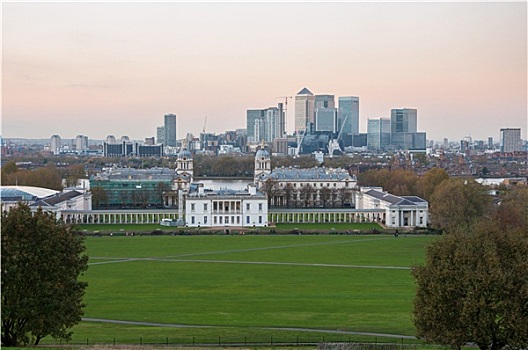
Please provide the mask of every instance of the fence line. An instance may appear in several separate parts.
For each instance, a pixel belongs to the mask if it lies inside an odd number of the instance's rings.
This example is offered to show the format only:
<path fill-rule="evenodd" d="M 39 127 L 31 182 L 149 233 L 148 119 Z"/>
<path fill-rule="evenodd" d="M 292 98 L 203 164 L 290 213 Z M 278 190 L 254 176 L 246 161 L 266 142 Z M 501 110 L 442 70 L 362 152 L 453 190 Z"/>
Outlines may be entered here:
<path fill-rule="evenodd" d="M 234 337 L 223 338 L 219 335 L 218 338 L 213 340 L 212 336 L 205 339 L 198 340 L 194 337 L 190 338 L 185 341 L 173 339 L 166 337 L 162 339 L 154 340 L 150 336 L 148 340 L 141 337 L 131 340 L 120 341 L 114 337 L 110 340 L 92 339 L 88 338 L 84 341 L 79 340 L 64 342 L 51 339 L 42 341 L 41 344 L 50 346 L 57 345 L 83 345 L 87 346 L 94 345 L 141 345 L 174 346 L 219 347 L 269 346 L 317 346 L 317 350 L 416 350 L 422 345 L 413 343 L 405 344 L 403 337 L 400 342 L 378 342 L 377 337 L 374 342 L 355 341 L 350 337 L 346 339 L 337 340 L 332 337 L 332 341 L 326 342 L 324 336 L 318 339 L 305 337 L 291 337 L 287 340 L 283 337 L 274 339 L 272 335 L 267 339 L 264 337 L 258 337 L 249 338 L 246 336 L 235 340 Z"/>

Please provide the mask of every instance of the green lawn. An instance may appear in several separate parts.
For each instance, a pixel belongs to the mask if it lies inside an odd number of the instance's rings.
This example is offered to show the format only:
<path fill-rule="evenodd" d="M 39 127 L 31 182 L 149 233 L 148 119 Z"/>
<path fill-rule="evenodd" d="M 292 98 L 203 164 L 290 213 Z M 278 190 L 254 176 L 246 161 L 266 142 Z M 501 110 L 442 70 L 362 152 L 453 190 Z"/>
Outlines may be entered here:
<path fill-rule="evenodd" d="M 278 224 L 274 227 L 266 228 L 258 228 L 259 232 L 269 232 L 273 229 L 280 232 L 289 231 L 296 229 L 307 231 L 314 231 L 318 230 L 327 232 L 331 232 L 333 229 L 340 232 L 358 230 L 369 230 L 373 228 L 380 229 L 382 228 L 376 223 L 295 223 L 289 224 Z M 82 230 L 92 233 L 95 231 L 104 232 L 150 232 L 154 230 L 161 230 L 165 232 L 171 232 L 183 230 L 193 232 L 197 232 L 198 228 L 169 227 L 156 224 L 90 224 L 88 225 L 79 225 Z M 252 228 L 248 227 L 247 230 L 257 230 Z M 201 228 L 200 232 L 206 230 L 205 228 Z"/>
<path fill-rule="evenodd" d="M 85 298 L 85 317 L 170 324 L 214 326 L 219 328 L 186 328 L 154 327 L 83 322 L 74 328 L 73 340 L 78 343 L 104 336 L 104 342 L 138 342 L 140 337 L 190 343 L 194 337 L 197 342 L 218 341 L 218 337 L 245 339 L 249 342 L 260 342 L 260 338 L 288 338 L 290 343 L 299 336 L 346 340 L 349 335 L 271 330 L 265 327 L 287 327 L 413 335 L 414 331 L 411 320 L 411 301 L 415 288 L 408 267 L 423 261 L 424 248 L 433 237 L 420 236 L 396 237 L 388 235 L 253 235 L 236 236 L 221 235 L 217 236 L 174 236 L 90 237 L 85 241 L 90 259 L 90 267 L 83 278 L 89 283 Z"/>

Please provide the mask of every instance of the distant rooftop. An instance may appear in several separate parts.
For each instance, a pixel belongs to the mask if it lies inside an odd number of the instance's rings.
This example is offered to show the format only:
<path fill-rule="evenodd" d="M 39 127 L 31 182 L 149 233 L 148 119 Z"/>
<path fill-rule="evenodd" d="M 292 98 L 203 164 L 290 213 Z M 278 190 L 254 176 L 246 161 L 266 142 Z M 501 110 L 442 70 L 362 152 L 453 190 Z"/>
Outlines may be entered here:
<path fill-rule="evenodd" d="M 342 180 L 348 179 L 351 181 L 355 180 L 349 174 L 347 170 L 339 168 L 337 169 L 318 167 L 310 168 L 306 169 L 302 168 L 286 167 L 281 168 L 276 168 L 269 174 L 263 176 L 262 179 L 287 180 L 297 181 L 304 180 L 311 181 Z"/>
<path fill-rule="evenodd" d="M 297 93 L 297 95 L 309 95 L 313 96 L 313 93 L 309 90 L 307 88 L 303 88 L 302 90 Z"/>

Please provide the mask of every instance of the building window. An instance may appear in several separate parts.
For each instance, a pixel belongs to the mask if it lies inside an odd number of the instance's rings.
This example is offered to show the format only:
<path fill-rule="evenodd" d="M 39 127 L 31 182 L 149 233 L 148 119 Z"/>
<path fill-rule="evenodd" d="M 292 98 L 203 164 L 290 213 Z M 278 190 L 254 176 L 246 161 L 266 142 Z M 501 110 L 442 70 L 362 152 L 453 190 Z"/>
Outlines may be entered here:
<path fill-rule="evenodd" d="M 221 216 L 219 216 L 219 224 L 222 224 L 223 217 Z"/>
<path fill-rule="evenodd" d="M 262 211 L 263 209 L 263 204 L 261 203 L 259 203 L 259 211 Z"/>
<path fill-rule="evenodd" d="M 250 208 L 250 203 L 247 203 L 246 206 L 246 210 L 248 210 L 249 212 Z"/>
<path fill-rule="evenodd" d="M 195 211 L 195 204 L 193 203 L 191 203 L 191 211 Z"/>
<path fill-rule="evenodd" d="M 236 219 L 238 225 L 239 223 L 240 225 L 240 216 L 238 216 L 236 217 L 237 221 Z"/>
<path fill-rule="evenodd" d="M 224 224 L 225 222 L 225 224 L 229 224 L 229 216 L 225 216 Z"/>
<path fill-rule="evenodd" d="M 191 224 L 194 224 L 195 222 L 195 218 L 193 215 L 191 218 Z"/>
<path fill-rule="evenodd" d="M 213 216 L 213 223 L 216 224 L 217 224 L 217 216 Z"/>
<path fill-rule="evenodd" d="M 262 216 L 259 216 L 259 224 L 262 224 Z"/>
<path fill-rule="evenodd" d="M 250 216 L 246 216 L 246 223 L 249 224 L 250 224 Z"/>
<path fill-rule="evenodd" d="M 207 211 L 208 207 L 208 205 L 209 204 L 205 203 L 203 205 L 203 210 L 206 211 Z"/>
<path fill-rule="evenodd" d="M 203 220 L 205 225 L 206 223 L 207 225 L 207 221 L 208 217 L 206 216 L 204 216 Z"/>

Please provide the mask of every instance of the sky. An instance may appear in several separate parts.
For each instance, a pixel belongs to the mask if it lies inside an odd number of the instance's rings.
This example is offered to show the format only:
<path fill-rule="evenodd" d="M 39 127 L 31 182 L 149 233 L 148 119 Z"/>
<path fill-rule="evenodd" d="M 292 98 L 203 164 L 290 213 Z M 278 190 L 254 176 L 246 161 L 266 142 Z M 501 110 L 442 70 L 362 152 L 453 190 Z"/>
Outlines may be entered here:
<path fill-rule="evenodd" d="M 57 133 L 65 140 L 81 134 L 93 139 L 105 139 L 107 135 L 126 136 L 136 140 L 156 136 L 156 127 L 163 125 L 163 114 L 177 114 L 177 136 L 182 139 L 188 131 L 198 137 L 207 116 L 206 131 L 218 133 L 246 127 L 246 109 L 273 107 L 306 87 L 315 94 L 332 94 L 337 96 L 358 96 L 360 103 L 360 132 L 366 132 L 367 118 L 389 117 L 392 108 L 416 108 L 418 112 L 418 131 L 426 131 L 428 139 L 440 141 L 445 137 L 454 142 L 470 135 L 474 140 L 499 139 L 500 128 L 510 127 L 521 128 L 521 138 L 527 139 L 527 1 L 511 2 L 157 2 L 2 2 L 2 137 L 48 138 Z M 291 133 L 294 128 L 294 99 L 289 99 L 286 129 Z"/>

